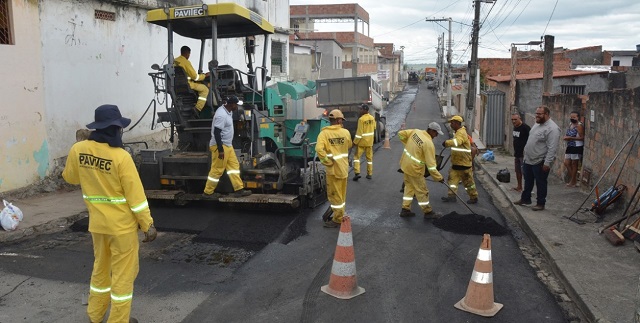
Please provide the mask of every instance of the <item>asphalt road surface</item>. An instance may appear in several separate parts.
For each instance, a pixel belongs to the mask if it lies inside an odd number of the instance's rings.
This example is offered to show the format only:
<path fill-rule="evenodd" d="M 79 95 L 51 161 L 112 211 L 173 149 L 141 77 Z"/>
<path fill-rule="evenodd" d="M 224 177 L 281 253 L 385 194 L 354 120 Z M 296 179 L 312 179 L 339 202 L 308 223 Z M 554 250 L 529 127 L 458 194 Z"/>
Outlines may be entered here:
<path fill-rule="evenodd" d="M 152 206 L 152 213 L 159 218 L 167 218 L 156 241 L 141 246 L 141 266 L 135 289 L 132 315 L 142 322 L 474 322 L 489 320 L 452 307 L 465 295 L 482 236 L 458 234 L 441 230 L 422 217 L 400 218 L 402 176 L 396 172 L 403 145 L 393 137 L 390 150 L 376 146 L 373 180 L 348 181 L 347 212 L 351 216 L 358 283 L 367 292 L 350 300 L 337 299 L 321 292 L 320 287 L 328 283 L 339 229 L 322 228 L 321 216 L 327 205 L 293 213 L 240 211 L 210 203 L 195 203 L 185 207 L 172 207 L 160 204 Z M 91 238 L 85 231 L 66 231 L 58 234 L 42 236 L 15 244 L 0 246 L 0 322 L 82 322 L 86 320 L 84 305 L 92 263 Z M 492 238 L 493 277 L 495 300 L 505 306 L 492 320 L 496 322 L 566 322 L 563 312 L 521 253 L 514 238 L 508 235 Z M 387 109 L 387 118 L 392 136 L 404 123 L 406 128 L 425 128 L 429 121 L 438 121 L 444 126 L 434 95 L 424 85 L 408 87 Z M 442 184 L 428 182 L 433 209 L 445 214 L 451 212 L 466 213 L 461 202 L 446 204 L 440 201 L 448 189 Z M 486 192 L 477 182 L 481 202 L 471 207 L 478 213 L 506 224 Z M 435 141 L 437 151 L 444 138 L 438 137 Z M 413 211 L 422 214 L 414 201 Z M 208 239 L 202 234 L 209 229 Z"/>

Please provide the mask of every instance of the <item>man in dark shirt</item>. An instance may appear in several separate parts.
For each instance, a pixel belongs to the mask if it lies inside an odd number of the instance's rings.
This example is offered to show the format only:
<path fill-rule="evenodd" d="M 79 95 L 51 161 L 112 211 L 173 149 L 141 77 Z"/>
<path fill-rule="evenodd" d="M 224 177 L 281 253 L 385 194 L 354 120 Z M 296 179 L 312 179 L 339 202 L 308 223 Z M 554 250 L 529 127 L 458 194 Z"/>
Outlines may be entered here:
<path fill-rule="evenodd" d="M 511 115 L 511 119 L 513 126 L 513 132 L 514 162 L 516 176 L 517 182 L 517 187 L 514 187 L 513 190 L 520 192 L 522 191 L 522 173 L 523 151 L 529 136 L 530 128 L 528 125 L 523 122 L 519 113 L 514 113 Z"/>

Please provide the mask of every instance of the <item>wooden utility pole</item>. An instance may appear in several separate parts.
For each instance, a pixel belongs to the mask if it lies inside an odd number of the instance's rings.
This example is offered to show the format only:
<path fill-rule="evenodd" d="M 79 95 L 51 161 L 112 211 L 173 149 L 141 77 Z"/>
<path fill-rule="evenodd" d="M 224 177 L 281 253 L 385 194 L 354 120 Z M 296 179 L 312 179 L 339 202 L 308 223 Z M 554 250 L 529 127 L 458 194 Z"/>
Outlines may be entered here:
<path fill-rule="evenodd" d="M 543 81 L 543 95 L 552 93 L 553 83 L 553 68 L 554 46 L 554 36 L 550 35 L 544 35 L 544 58 Z"/>
<path fill-rule="evenodd" d="M 514 43 L 511 46 L 511 70 L 510 81 L 509 96 L 510 94 L 509 103 L 509 107 L 512 113 L 513 111 L 515 105 L 516 85 L 516 81 L 517 59 L 517 48 Z"/>

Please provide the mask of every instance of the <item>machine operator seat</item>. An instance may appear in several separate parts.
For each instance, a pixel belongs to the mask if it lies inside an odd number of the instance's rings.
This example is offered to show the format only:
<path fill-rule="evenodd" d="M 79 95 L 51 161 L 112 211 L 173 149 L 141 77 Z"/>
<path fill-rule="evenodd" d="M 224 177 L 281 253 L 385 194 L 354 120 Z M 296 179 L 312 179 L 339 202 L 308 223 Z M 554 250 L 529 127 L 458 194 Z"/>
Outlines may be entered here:
<path fill-rule="evenodd" d="M 176 66 L 174 69 L 175 73 L 174 84 L 174 89 L 176 97 L 174 100 L 175 103 L 180 105 L 180 113 L 186 116 L 190 116 L 193 112 L 198 98 L 198 94 L 193 90 L 190 87 L 186 73 L 182 67 Z"/>

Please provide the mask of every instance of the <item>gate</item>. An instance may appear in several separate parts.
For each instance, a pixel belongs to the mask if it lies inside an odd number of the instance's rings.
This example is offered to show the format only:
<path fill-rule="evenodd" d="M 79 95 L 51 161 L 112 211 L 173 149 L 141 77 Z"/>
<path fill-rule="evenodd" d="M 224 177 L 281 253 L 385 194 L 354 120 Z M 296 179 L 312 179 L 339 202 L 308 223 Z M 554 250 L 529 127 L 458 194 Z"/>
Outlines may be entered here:
<path fill-rule="evenodd" d="M 484 111 L 484 115 L 482 127 L 481 136 L 484 140 L 486 146 L 501 146 L 504 144 L 505 136 L 505 124 L 504 120 L 505 98 L 505 92 L 494 90 L 492 91 L 486 91 L 482 93 L 486 96 L 486 105 Z"/>

